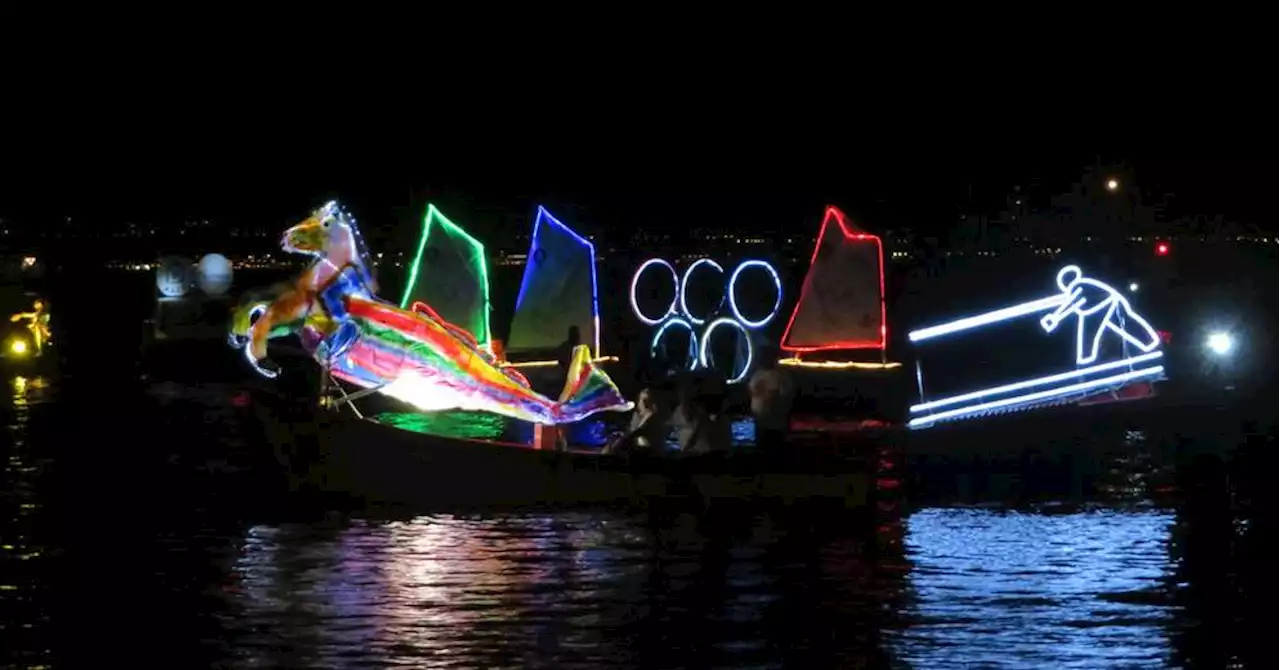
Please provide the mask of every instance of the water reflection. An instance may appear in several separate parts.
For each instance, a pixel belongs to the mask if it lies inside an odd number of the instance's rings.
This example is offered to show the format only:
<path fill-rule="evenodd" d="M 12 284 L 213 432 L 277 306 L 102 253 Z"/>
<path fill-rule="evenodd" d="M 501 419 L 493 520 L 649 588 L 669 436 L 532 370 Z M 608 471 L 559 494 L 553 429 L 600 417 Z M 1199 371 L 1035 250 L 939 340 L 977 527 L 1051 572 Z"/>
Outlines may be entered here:
<path fill-rule="evenodd" d="M 547 664 L 557 667 L 780 667 L 782 658 L 869 658 L 877 652 L 875 621 L 889 592 L 871 564 L 865 543 L 848 537 L 822 535 L 806 525 L 786 528 L 764 518 L 712 529 L 689 516 L 655 527 L 637 518 L 597 513 L 569 513 L 546 516 L 463 517 L 437 516 L 383 523 L 356 521 L 336 532 L 302 526 L 256 527 L 249 532 L 234 570 L 241 587 L 228 593 L 230 610 L 245 613 L 229 622 L 246 665 L 340 664 L 379 660 L 406 664 L 498 668 Z"/>
<path fill-rule="evenodd" d="M 1002 659 L 1002 667 L 1130 667 L 1134 664 L 1162 664 L 1169 652 L 1168 626 L 1176 611 L 1163 589 L 1171 571 L 1168 549 L 1173 515 L 1154 511 L 1096 511 L 1062 514 L 1037 514 L 974 509 L 935 509 L 918 512 L 908 520 L 907 551 L 913 566 L 910 579 L 914 600 L 914 624 L 899 637 L 897 645 L 900 656 L 918 667 L 937 667 Z"/>
<path fill-rule="evenodd" d="M 37 664 L 42 656 L 40 645 L 32 642 L 50 624 L 46 601 L 50 586 L 40 576 L 40 565 L 45 559 L 47 550 L 38 534 L 38 521 L 44 509 L 36 490 L 49 462 L 28 445 L 27 434 L 33 408 L 47 401 L 48 386 L 42 377 L 13 376 L 2 408 L 5 420 L 4 465 L 0 472 L 0 567 L 0 629 L 4 634 L 0 646 L 19 650 L 14 660 L 24 664 Z"/>

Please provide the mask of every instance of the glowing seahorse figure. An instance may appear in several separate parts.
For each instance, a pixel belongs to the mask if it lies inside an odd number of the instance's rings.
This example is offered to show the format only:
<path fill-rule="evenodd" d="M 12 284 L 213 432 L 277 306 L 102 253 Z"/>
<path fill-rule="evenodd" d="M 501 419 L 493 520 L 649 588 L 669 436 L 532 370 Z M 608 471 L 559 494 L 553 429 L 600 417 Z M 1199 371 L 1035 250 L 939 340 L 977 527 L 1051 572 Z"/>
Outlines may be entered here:
<path fill-rule="evenodd" d="M 274 377 L 278 372 L 273 364 L 266 360 L 266 346 L 277 324 L 308 320 L 308 314 L 314 307 L 317 294 L 335 329 L 325 333 L 317 353 L 322 359 L 339 354 L 348 347 L 358 334 L 358 327 L 345 318 L 346 310 L 342 297 L 353 293 L 371 297 L 378 288 L 372 273 L 370 257 L 354 221 L 345 215 L 333 200 L 315 211 L 307 219 L 285 231 L 281 244 L 285 251 L 315 256 L 316 260 L 296 281 L 293 290 L 278 297 L 254 322 L 245 356 L 257 370 L 268 377 Z"/>
<path fill-rule="evenodd" d="M 1091 364 L 1098 359 L 1103 335 L 1110 331 L 1145 353 L 1153 350 L 1160 345 L 1160 337 L 1150 324 L 1133 310 L 1127 299 L 1111 286 L 1097 280 L 1086 278 L 1078 266 L 1070 265 L 1060 270 L 1057 276 L 1057 284 L 1066 296 L 1059 308 L 1041 319 L 1041 326 L 1047 332 L 1053 332 L 1064 319 L 1073 315 L 1077 317 L 1077 363 L 1083 365 Z M 1136 326 L 1137 334 L 1129 331 L 1130 326 Z"/>

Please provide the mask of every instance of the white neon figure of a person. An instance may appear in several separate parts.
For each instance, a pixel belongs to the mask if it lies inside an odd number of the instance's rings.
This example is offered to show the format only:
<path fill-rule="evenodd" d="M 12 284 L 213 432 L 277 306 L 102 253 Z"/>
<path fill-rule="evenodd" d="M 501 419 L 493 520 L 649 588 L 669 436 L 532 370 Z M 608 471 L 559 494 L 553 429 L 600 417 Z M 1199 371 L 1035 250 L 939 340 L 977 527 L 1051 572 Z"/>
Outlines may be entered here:
<path fill-rule="evenodd" d="M 1077 332 L 1076 343 L 1078 364 L 1086 365 L 1097 361 L 1103 336 L 1109 330 L 1145 353 L 1153 350 L 1161 344 L 1159 336 L 1149 323 L 1133 311 L 1128 301 L 1119 291 L 1100 281 L 1084 277 L 1079 267 L 1069 264 L 1057 274 L 1057 285 L 1067 295 L 1060 307 L 1040 320 L 1045 332 L 1053 332 L 1063 319 L 1073 315 L 1077 316 Z M 1136 335 L 1127 328 L 1136 324 Z"/>

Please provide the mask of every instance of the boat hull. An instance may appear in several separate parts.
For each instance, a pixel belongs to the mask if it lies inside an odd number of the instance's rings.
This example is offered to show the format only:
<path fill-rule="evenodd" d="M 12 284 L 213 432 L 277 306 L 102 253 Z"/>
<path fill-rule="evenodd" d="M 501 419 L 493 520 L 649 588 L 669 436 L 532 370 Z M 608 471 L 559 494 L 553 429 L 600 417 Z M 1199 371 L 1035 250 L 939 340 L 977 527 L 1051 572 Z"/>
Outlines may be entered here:
<path fill-rule="evenodd" d="M 409 505 L 417 508 L 528 507 L 592 505 L 645 505 L 656 499 L 677 499 L 702 507 L 718 503 L 771 501 L 784 503 L 817 502 L 841 508 L 867 507 L 872 477 L 872 450 L 842 440 L 838 449 L 830 440 L 789 449 L 785 457 L 764 458 L 750 452 L 677 458 L 654 456 L 625 458 L 586 452 L 537 450 L 527 446 L 429 435 L 403 430 L 336 411 L 315 410 L 290 417 L 257 399 L 253 404 L 281 464 L 289 471 L 295 487 L 345 497 L 360 505 Z"/>
<path fill-rule="evenodd" d="M 912 381 L 901 368 L 878 370 L 814 368 L 787 366 L 787 372 L 792 375 L 797 391 L 795 412 L 802 415 L 838 416 L 843 418 L 870 419 L 899 422 L 905 418 L 905 406 L 909 403 Z"/>

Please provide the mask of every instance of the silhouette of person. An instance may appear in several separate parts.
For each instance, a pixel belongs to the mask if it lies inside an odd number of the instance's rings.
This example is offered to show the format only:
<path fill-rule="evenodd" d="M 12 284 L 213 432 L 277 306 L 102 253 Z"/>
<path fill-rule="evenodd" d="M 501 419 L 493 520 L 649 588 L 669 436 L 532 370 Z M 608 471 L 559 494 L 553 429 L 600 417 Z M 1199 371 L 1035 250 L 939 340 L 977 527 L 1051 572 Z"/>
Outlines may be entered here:
<path fill-rule="evenodd" d="M 1067 266 L 1058 273 L 1057 284 L 1066 296 L 1062 304 L 1052 313 L 1041 318 L 1041 326 L 1047 332 L 1052 333 L 1063 320 L 1073 315 L 1077 317 L 1077 362 L 1083 365 L 1097 361 L 1104 333 L 1112 332 L 1144 352 L 1153 351 L 1160 343 L 1159 336 L 1149 323 L 1133 311 L 1127 299 L 1115 289 L 1105 283 L 1085 277 L 1077 266 Z"/>
<path fill-rule="evenodd" d="M 761 347 L 758 368 L 752 375 L 748 383 L 751 409 L 755 419 L 756 443 L 758 448 L 766 452 L 774 452 L 784 446 L 790 425 L 790 418 L 795 392 L 794 384 L 789 374 L 779 367 L 777 350 L 771 346 Z"/>
<path fill-rule="evenodd" d="M 571 325 L 568 329 L 567 338 L 559 347 L 557 354 L 557 360 L 561 366 L 567 371 L 570 366 L 573 356 L 574 349 L 581 344 L 581 337 L 578 325 Z"/>

